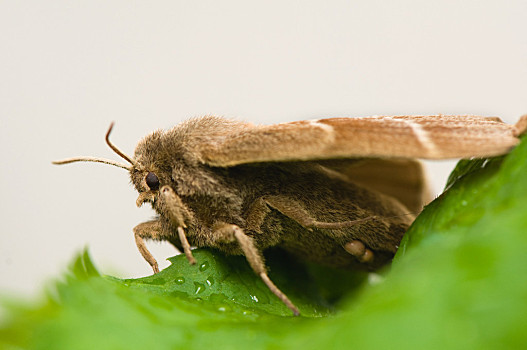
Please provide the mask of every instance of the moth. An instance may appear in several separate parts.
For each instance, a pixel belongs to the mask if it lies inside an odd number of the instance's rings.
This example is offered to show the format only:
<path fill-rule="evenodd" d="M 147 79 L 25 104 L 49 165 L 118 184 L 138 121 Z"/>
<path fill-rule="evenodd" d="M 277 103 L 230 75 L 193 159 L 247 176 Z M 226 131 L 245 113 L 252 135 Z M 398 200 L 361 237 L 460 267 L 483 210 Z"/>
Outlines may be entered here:
<path fill-rule="evenodd" d="M 259 125 L 211 116 L 190 119 L 166 131 L 156 131 L 139 141 L 132 158 L 119 150 L 109 139 L 113 122 L 106 134 L 106 144 L 128 163 L 123 163 L 101 158 L 79 157 L 53 162 L 59 164 L 78 162 L 100 162 L 128 170 L 133 184 L 139 193 L 136 204 L 150 203 L 158 215 L 155 219 L 137 225 L 133 230 L 138 249 L 155 273 L 159 272 L 158 264 L 145 245 L 145 239 L 168 241 L 184 253 L 191 264 L 196 263 L 190 247 L 211 247 L 228 254 L 244 255 L 254 271 L 277 297 L 297 316 L 300 312 L 284 293 L 269 279 L 262 253 L 266 248 L 277 246 L 302 259 L 339 268 L 375 270 L 391 261 L 406 230 L 427 200 L 427 188 L 419 158 L 438 159 L 494 156 L 506 153 L 517 144 L 527 125 L 527 115 L 515 125 L 504 124 L 498 117 L 439 116 L 389 116 L 354 118 L 336 118 L 300 121 L 270 125 Z"/>

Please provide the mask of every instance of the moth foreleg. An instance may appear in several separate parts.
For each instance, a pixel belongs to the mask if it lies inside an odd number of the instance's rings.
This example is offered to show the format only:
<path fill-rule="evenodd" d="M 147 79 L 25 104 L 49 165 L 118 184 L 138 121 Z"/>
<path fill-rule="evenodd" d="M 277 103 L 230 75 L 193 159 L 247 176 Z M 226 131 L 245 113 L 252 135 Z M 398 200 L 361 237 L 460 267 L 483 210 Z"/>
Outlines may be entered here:
<path fill-rule="evenodd" d="M 160 191 L 159 199 L 160 201 L 159 206 L 165 213 L 173 225 L 177 227 L 178 236 L 182 247 L 187 259 L 192 266 L 196 261 L 192 254 L 189 243 L 184 232 L 183 228 L 186 227 L 186 222 L 189 222 L 193 220 L 193 216 L 191 212 L 183 203 L 181 199 L 170 186 L 163 186 Z"/>
<path fill-rule="evenodd" d="M 183 203 L 181 199 L 170 186 L 163 186 L 160 191 L 159 196 L 159 207 L 166 215 L 175 226 L 186 228 L 188 223 L 190 223 L 194 218 L 192 213 Z"/>
<path fill-rule="evenodd" d="M 149 263 L 152 268 L 154 273 L 158 273 L 159 269 L 157 261 L 151 254 L 146 246 L 144 239 L 162 240 L 167 238 L 167 234 L 163 234 L 163 228 L 159 220 L 147 221 L 136 226 L 133 230 L 137 247 L 144 259 Z M 190 245 L 187 240 L 182 226 L 178 226 L 177 230 L 183 250 L 190 264 L 195 264 L 196 261 L 191 252 Z"/>
<path fill-rule="evenodd" d="M 339 229 L 353 226 L 377 218 L 374 216 L 369 216 L 361 219 L 337 222 L 321 222 L 312 217 L 306 209 L 298 202 L 288 197 L 279 195 L 275 196 L 266 196 L 264 200 L 270 206 L 298 223 L 308 229 L 316 228 L 329 229 Z M 369 263 L 373 261 L 374 255 L 373 251 L 365 247 L 364 243 L 358 240 L 353 240 L 343 245 L 343 248 L 349 253 L 357 258 L 360 262 Z"/>
<path fill-rule="evenodd" d="M 151 221 L 145 222 L 138 225 L 133 228 L 136 244 L 140 253 L 143 257 L 150 265 L 155 273 L 158 273 L 159 271 L 158 263 L 149 251 L 146 246 L 144 239 L 151 239 L 158 240 L 161 238 L 161 234 L 162 228 L 159 220 L 153 220 Z"/>
<path fill-rule="evenodd" d="M 239 245 L 251 267 L 273 293 L 293 312 L 296 317 L 300 314 L 298 309 L 290 300 L 270 279 L 267 274 L 265 264 L 260 252 L 258 250 L 254 244 L 253 239 L 245 234 L 241 228 L 236 225 L 228 224 L 224 224 L 214 230 L 213 235 L 218 241 L 226 243 L 237 242 Z"/>
<path fill-rule="evenodd" d="M 184 231 L 182 227 L 178 226 L 177 230 L 180 241 L 183 248 L 184 254 L 186 255 L 187 259 L 191 265 L 192 265 L 196 264 L 196 260 L 193 256 L 190 247 L 190 245 L 187 239 Z"/>

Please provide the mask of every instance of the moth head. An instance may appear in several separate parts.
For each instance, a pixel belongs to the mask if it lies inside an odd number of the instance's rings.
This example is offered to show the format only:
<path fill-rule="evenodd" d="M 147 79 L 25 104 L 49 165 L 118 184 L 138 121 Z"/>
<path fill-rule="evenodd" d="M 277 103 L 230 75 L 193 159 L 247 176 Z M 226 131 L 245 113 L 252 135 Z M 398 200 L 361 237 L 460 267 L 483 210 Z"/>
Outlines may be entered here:
<path fill-rule="evenodd" d="M 118 162 L 108 159 L 96 157 L 76 157 L 53 162 L 53 164 L 61 165 L 76 162 L 95 162 L 107 164 L 128 170 L 130 174 L 133 183 L 140 195 L 135 203 L 139 206 L 148 201 L 154 203 L 159 194 L 159 189 L 163 183 L 164 178 L 158 174 L 160 170 L 155 168 L 155 166 L 149 166 L 142 163 L 127 155 L 118 148 L 110 141 L 109 137 L 114 125 L 112 122 L 105 136 L 106 143 L 112 150 L 129 163 L 129 164 Z"/>

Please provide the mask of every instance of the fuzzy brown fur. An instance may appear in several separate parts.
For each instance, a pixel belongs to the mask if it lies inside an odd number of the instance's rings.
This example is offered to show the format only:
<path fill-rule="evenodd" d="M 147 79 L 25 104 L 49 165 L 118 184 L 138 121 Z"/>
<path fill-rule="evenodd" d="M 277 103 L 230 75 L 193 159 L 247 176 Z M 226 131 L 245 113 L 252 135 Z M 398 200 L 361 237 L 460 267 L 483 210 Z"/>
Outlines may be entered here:
<path fill-rule="evenodd" d="M 185 253 L 190 263 L 195 263 L 189 246 L 216 248 L 228 254 L 242 254 L 268 287 L 297 315 L 299 311 L 268 277 L 261 252 L 269 247 L 278 246 L 303 259 L 335 267 L 372 270 L 390 262 L 404 233 L 429 197 L 421 166 L 413 157 L 440 159 L 454 157 L 491 156 L 504 153 L 519 142 L 518 137 L 527 127 L 527 115 L 514 126 L 505 124 L 496 118 L 466 117 L 455 116 L 339 118 L 261 126 L 209 116 L 189 120 L 167 131 L 156 131 L 139 142 L 133 158 L 127 156 L 109 141 L 110 128 L 106 136 L 107 144 L 131 165 L 98 158 L 84 157 L 55 162 L 61 164 L 79 161 L 100 162 L 128 169 L 133 183 L 139 193 L 137 205 L 150 202 L 159 217 L 134 227 L 134 233 L 138 249 L 155 272 L 159 271 L 156 261 L 146 247 L 144 239 L 169 241 Z"/>
<path fill-rule="evenodd" d="M 213 145 L 224 140 L 226 136 L 245 129 L 248 125 L 211 117 L 189 121 L 167 132 L 156 132 L 142 140 L 137 146 L 134 158 L 136 164 L 131 171 L 132 182 L 140 193 L 151 193 L 148 200 L 159 214 L 159 220 L 162 230 L 149 238 L 168 240 L 180 247 L 177 237 L 177 226 L 186 225 L 186 234 L 190 244 L 199 247 L 213 247 L 230 254 L 243 254 L 240 246 L 234 242 L 218 241 L 214 233 L 216 226 L 224 223 L 237 225 L 249 236 L 260 251 L 272 246 L 280 246 L 301 258 L 332 266 L 373 269 L 389 261 L 395 252 L 402 236 L 414 217 L 406 207 L 393 198 L 376 191 L 357 185 L 343 175 L 339 177 L 329 173 L 325 166 L 315 161 L 269 162 L 246 164 L 228 167 L 208 166 L 196 151 L 205 143 Z M 187 213 L 188 220 L 181 222 L 171 220 L 159 195 L 146 185 L 145 178 L 150 171 L 159 177 L 161 185 L 170 186 L 180 201 L 180 211 Z M 374 263 L 363 264 L 343 249 L 343 245 L 354 240 L 360 240 L 375 253 Z M 347 227 L 319 228 L 314 223 L 334 223 L 347 222 L 366 218 L 370 219 Z"/>

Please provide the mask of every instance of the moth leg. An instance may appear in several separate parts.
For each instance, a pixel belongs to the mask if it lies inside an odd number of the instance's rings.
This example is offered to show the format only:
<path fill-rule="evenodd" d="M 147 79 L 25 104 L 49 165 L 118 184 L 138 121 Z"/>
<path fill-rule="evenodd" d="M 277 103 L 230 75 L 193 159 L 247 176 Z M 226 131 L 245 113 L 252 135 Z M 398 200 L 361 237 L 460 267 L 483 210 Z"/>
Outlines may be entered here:
<path fill-rule="evenodd" d="M 285 196 L 266 196 L 265 201 L 269 206 L 277 210 L 295 221 L 304 227 L 309 228 L 315 228 L 336 229 L 354 226 L 356 225 L 377 218 L 374 216 L 370 216 L 355 220 L 336 222 L 321 222 L 312 217 L 298 202 Z"/>
<path fill-rule="evenodd" d="M 304 227 L 310 229 L 314 228 L 333 229 L 337 229 L 354 226 L 376 218 L 375 216 L 371 216 L 355 220 L 336 222 L 322 222 L 318 221 L 314 218 L 303 208 L 301 204 L 285 196 L 266 196 L 265 201 L 269 206 L 277 210 L 288 217 L 292 219 Z M 370 263 L 374 260 L 374 255 L 373 251 L 365 247 L 364 243 L 358 240 L 353 240 L 342 246 L 346 251 L 357 258 L 361 263 Z"/>
<path fill-rule="evenodd" d="M 139 251 L 145 260 L 149 263 L 152 268 L 154 273 L 158 273 L 159 271 L 158 263 L 152 255 L 147 248 L 143 238 L 149 239 L 160 240 L 160 233 L 162 229 L 159 220 L 154 220 L 146 222 L 142 223 L 134 227 L 133 230 L 137 247 Z"/>
<path fill-rule="evenodd" d="M 266 202 L 263 197 L 259 197 L 250 206 L 247 213 L 247 221 L 246 219 L 247 224 L 246 229 L 252 231 L 259 232 L 257 233 L 262 233 L 261 227 L 266 217 L 271 210 Z"/>
<path fill-rule="evenodd" d="M 196 264 L 196 260 L 193 256 L 190 247 L 190 245 L 187 239 L 184 231 L 182 227 L 178 226 L 177 230 L 178 232 L 179 238 L 183 248 L 185 254 L 187 259 L 191 265 L 192 265 Z"/>
<path fill-rule="evenodd" d="M 237 241 L 252 269 L 262 280 L 270 290 L 272 292 L 293 312 L 296 317 L 300 314 L 298 309 L 290 300 L 270 279 L 267 274 L 265 265 L 262 256 L 254 244 L 252 238 L 246 235 L 241 228 L 236 225 L 224 224 L 214 230 L 213 234 L 218 241 L 228 243 Z"/>
<path fill-rule="evenodd" d="M 159 196 L 159 207 L 168 217 L 174 226 L 180 226 L 186 228 L 188 223 L 192 222 L 194 218 L 192 213 L 183 203 L 181 199 L 170 186 L 164 186 L 160 189 Z"/>
<path fill-rule="evenodd" d="M 173 189 L 169 186 L 163 186 L 160 191 L 159 199 L 160 201 L 159 207 L 163 210 L 174 226 L 177 226 L 177 230 L 180 242 L 187 259 L 191 265 L 195 265 L 196 261 L 192 254 L 189 243 L 184 232 L 183 228 L 186 227 L 185 221 L 191 221 L 193 218 L 192 214 L 183 204 L 179 196 L 176 195 Z"/>

